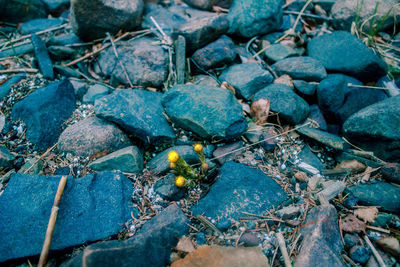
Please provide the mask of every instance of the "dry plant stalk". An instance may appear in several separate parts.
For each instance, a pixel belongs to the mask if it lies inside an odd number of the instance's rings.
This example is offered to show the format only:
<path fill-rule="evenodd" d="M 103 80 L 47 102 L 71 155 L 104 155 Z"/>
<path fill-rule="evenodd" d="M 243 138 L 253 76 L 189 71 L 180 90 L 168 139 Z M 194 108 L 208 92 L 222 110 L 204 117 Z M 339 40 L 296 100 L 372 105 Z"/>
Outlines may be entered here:
<path fill-rule="evenodd" d="M 276 235 L 282 255 L 284 259 L 285 265 L 287 267 L 291 267 L 292 265 L 287 251 L 285 241 L 283 236 L 282 233 L 278 232 Z"/>

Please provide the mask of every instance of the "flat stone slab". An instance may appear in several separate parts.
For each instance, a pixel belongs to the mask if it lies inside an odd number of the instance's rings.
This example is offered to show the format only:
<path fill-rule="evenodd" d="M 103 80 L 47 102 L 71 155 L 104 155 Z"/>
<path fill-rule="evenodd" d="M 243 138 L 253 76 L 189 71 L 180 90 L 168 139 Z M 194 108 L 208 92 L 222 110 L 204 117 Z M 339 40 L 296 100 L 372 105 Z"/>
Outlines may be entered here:
<path fill-rule="evenodd" d="M 69 177 L 61 200 L 50 249 L 58 250 L 106 238 L 117 233 L 123 229 L 124 223 L 130 219 L 130 213 L 137 215 L 138 211 L 132 205 L 131 197 L 133 189 L 131 181 L 119 172 L 104 172 L 90 175 L 76 179 Z M 36 255 L 40 254 L 42 247 L 54 199 L 61 176 L 46 177 L 37 175 L 15 174 L 11 178 L 6 189 L 0 197 L 0 227 L 1 231 L 0 254 L 0 262 L 12 259 Z"/>

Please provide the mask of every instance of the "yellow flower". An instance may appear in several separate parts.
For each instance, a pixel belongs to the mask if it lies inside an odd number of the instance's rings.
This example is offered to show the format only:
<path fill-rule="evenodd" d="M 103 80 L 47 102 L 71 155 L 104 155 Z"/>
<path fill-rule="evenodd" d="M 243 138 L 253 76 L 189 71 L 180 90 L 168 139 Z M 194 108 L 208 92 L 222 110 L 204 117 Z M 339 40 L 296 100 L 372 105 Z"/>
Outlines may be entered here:
<path fill-rule="evenodd" d="M 177 152 L 173 150 L 174 151 L 169 152 L 168 156 L 168 160 L 172 163 L 176 163 L 177 162 L 179 158 L 179 154 Z"/>
<path fill-rule="evenodd" d="M 172 162 L 170 162 L 170 168 L 172 169 L 176 168 L 176 163 Z"/>
<path fill-rule="evenodd" d="M 207 170 L 209 168 L 209 164 L 205 163 L 204 162 L 201 166 L 203 170 Z"/>
<path fill-rule="evenodd" d="M 186 179 L 182 176 L 178 176 L 175 181 L 176 186 L 179 187 L 183 187 L 185 185 Z"/>
<path fill-rule="evenodd" d="M 203 149 L 203 145 L 201 144 L 196 144 L 194 147 L 195 152 L 201 152 Z"/>

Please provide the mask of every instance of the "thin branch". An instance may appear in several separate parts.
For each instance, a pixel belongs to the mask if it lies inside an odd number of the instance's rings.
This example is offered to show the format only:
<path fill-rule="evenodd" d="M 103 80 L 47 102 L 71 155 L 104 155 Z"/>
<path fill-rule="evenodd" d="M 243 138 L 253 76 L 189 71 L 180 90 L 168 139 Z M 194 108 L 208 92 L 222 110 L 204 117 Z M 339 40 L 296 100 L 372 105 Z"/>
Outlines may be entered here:
<path fill-rule="evenodd" d="M 1 70 L 0 69 L 0 74 L 18 73 L 22 72 L 29 73 L 37 73 L 38 71 L 37 69 L 31 68 L 19 68 L 15 69 Z"/>
<path fill-rule="evenodd" d="M 288 254 L 285 241 L 283 236 L 281 232 L 277 232 L 276 235 L 281 252 L 284 259 L 285 267 L 292 267 L 291 261 Z"/>
<path fill-rule="evenodd" d="M 393 88 L 381 87 L 374 86 L 358 85 L 354 85 L 350 83 L 348 83 L 347 86 L 349 87 L 362 88 L 371 89 L 386 90 L 393 90 Z"/>
<path fill-rule="evenodd" d="M 25 174 L 29 172 L 38 162 L 42 159 L 57 146 L 58 143 L 55 143 L 52 147 L 48 148 L 36 161 L 27 169 L 24 172 Z"/>
<path fill-rule="evenodd" d="M 384 261 L 381 256 L 373 245 L 371 241 L 370 240 L 367 235 L 364 235 L 364 239 L 371 249 L 372 252 L 378 263 L 381 267 L 386 267 L 386 263 L 385 265 Z"/>

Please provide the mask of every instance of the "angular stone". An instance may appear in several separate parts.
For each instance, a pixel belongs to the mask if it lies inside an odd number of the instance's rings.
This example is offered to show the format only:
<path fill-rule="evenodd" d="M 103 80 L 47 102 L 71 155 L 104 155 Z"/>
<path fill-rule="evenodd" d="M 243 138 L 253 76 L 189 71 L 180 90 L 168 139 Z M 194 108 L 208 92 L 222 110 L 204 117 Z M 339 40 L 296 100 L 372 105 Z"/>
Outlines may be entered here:
<path fill-rule="evenodd" d="M 168 122 L 163 114 L 163 109 L 161 102 L 163 95 L 157 92 L 153 92 L 137 89 L 125 89 L 121 90 L 116 90 L 110 95 L 98 99 L 95 103 L 95 111 L 96 115 L 117 124 L 126 131 L 133 134 L 145 142 L 150 143 L 159 143 L 172 141 L 175 137 L 174 133 Z"/>
<path fill-rule="evenodd" d="M 354 77 L 364 82 L 377 80 L 386 74 L 387 66 L 385 62 L 376 55 L 359 40 L 348 32 L 342 31 L 336 31 L 330 34 L 325 34 L 318 37 L 312 38 L 307 47 L 309 56 L 319 60 L 328 72 L 336 72 L 346 74 Z"/>
<path fill-rule="evenodd" d="M 66 128 L 60 136 L 58 143 L 58 151 L 61 153 L 70 153 L 75 156 L 88 157 L 96 154 L 97 153 L 110 153 L 131 145 L 131 143 L 128 136 L 113 124 L 96 117 L 89 117 Z"/>
<path fill-rule="evenodd" d="M 112 47 L 107 48 L 98 58 L 98 65 L 95 66 L 95 71 L 108 77 L 114 77 L 124 84 L 128 85 L 130 81 L 133 85 L 137 85 L 155 87 L 160 87 L 167 78 L 168 68 L 168 53 L 159 45 L 152 44 L 157 40 L 151 38 L 143 37 L 144 38 L 134 39 L 124 42 L 119 42 L 115 45 L 119 56 L 119 60 L 116 58 L 115 53 Z M 124 71 L 121 67 L 121 63 L 123 65 L 130 80 L 128 81 Z"/>
<path fill-rule="evenodd" d="M 301 134 L 313 139 L 323 144 L 331 147 L 338 150 L 344 150 L 348 148 L 349 144 L 344 141 L 343 139 L 338 136 L 315 128 L 307 127 L 302 127 L 296 130 L 296 131 Z"/>
<path fill-rule="evenodd" d="M 17 74 L 10 78 L 2 84 L 0 86 L 0 99 L 1 99 L 7 95 L 10 91 L 12 86 L 17 83 L 19 82 L 27 76 L 24 74 Z"/>
<path fill-rule="evenodd" d="M 287 199 L 287 195 L 275 181 L 257 169 L 253 169 L 244 165 L 231 161 L 224 164 L 221 168 L 216 182 L 212 185 L 208 194 L 197 203 L 192 209 L 194 215 L 203 214 L 213 219 L 222 218 L 230 218 L 237 220 L 242 216 L 242 212 L 247 212 L 255 214 L 262 214 L 267 210 L 277 206 Z"/>
<path fill-rule="evenodd" d="M 177 201 L 181 199 L 185 196 L 185 189 L 177 187 L 175 184 L 176 177 L 174 174 L 170 173 L 167 176 L 160 180 L 155 183 L 154 187 L 154 191 L 158 194 L 164 199 L 171 201 Z"/>
<path fill-rule="evenodd" d="M 20 33 L 24 35 L 25 35 L 38 32 L 44 30 L 51 28 L 57 27 L 63 24 L 63 20 L 56 18 L 54 19 L 37 19 L 31 20 L 22 24 L 19 29 Z"/>
<path fill-rule="evenodd" d="M 233 159 L 243 151 L 235 151 L 243 147 L 243 141 L 239 141 L 234 143 L 224 145 L 215 149 L 213 153 L 213 157 L 216 158 L 219 164 L 222 165 L 228 161 L 235 160 Z"/>
<path fill-rule="evenodd" d="M 25 123 L 27 127 L 26 136 L 35 146 L 39 150 L 44 150 L 55 144 L 61 132 L 62 125 L 72 114 L 75 108 L 75 97 L 73 87 L 67 79 L 62 81 L 53 83 L 44 88 L 37 89 L 22 100 L 16 103 L 12 110 L 12 117 L 14 121 L 20 119 Z"/>
<path fill-rule="evenodd" d="M 52 13 L 57 13 L 68 9 L 70 5 L 70 0 L 42 0 L 42 2 L 44 2 L 48 11 Z"/>
<path fill-rule="evenodd" d="M 47 16 L 46 9 L 44 3 L 40 0 L 23 0 L 19 1 L 1 0 L 0 3 L 0 16 L 4 22 L 5 21 L 19 23 L 19 22 L 28 21 L 35 18 L 43 18 Z"/>
<path fill-rule="evenodd" d="M 202 85 L 215 87 L 219 87 L 219 83 L 213 78 L 207 75 L 197 75 L 193 77 L 194 79 L 193 84 L 198 85 Z"/>
<path fill-rule="evenodd" d="M 381 170 L 383 178 L 388 181 L 395 183 L 400 184 L 400 163 L 387 163 L 387 164 L 383 166 Z"/>
<path fill-rule="evenodd" d="M 299 80 L 292 80 L 294 86 L 297 90 L 298 91 L 300 96 L 312 96 L 315 94 L 317 86 L 316 84 L 305 82 L 307 81 Z"/>
<path fill-rule="evenodd" d="M 273 76 L 266 70 L 260 67 L 258 63 L 246 63 L 242 64 L 233 65 L 224 71 L 222 73 L 219 78 L 221 81 L 225 81 L 234 87 L 238 96 L 247 100 L 251 98 L 254 94 L 266 86 L 273 82 Z"/>
<path fill-rule="evenodd" d="M 233 0 L 189 0 L 184 0 L 185 3 L 193 7 L 204 10 L 212 10 L 214 6 L 216 6 L 228 9 L 231 5 L 233 1 Z"/>
<path fill-rule="evenodd" d="M 87 103 L 94 104 L 95 100 L 102 97 L 106 95 L 110 92 L 110 89 L 107 87 L 99 84 L 95 84 L 95 85 L 89 87 L 86 94 L 84 95 L 82 99 L 82 103 Z"/>
<path fill-rule="evenodd" d="M 323 163 L 321 161 L 311 150 L 308 145 L 305 145 L 301 151 L 298 155 L 298 157 L 301 161 L 306 163 L 312 166 L 320 171 L 324 169 L 325 169 L 325 167 Z"/>
<path fill-rule="evenodd" d="M 145 223 L 139 233 L 128 239 L 123 241 L 119 241 L 115 240 L 98 243 L 86 247 L 84 251 L 64 264 L 63 267 L 78 266 L 161 266 L 165 266 L 169 264 L 169 258 L 172 248 L 176 246 L 180 237 L 188 234 L 188 231 L 190 222 L 178 206 L 173 204 L 151 219 L 149 222 Z"/>
<path fill-rule="evenodd" d="M 2 145 L 0 147 L 0 168 L 5 168 L 10 167 L 12 166 L 12 162 L 15 158 L 9 151 L 6 146 Z"/>
<path fill-rule="evenodd" d="M 296 56 L 297 54 L 297 52 L 292 48 L 288 46 L 280 44 L 273 44 L 267 48 L 264 53 L 265 57 L 270 61 L 275 62 L 282 60 L 289 57 Z"/>
<path fill-rule="evenodd" d="M 132 207 L 131 197 L 132 191 L 132 182 L 119 172 L 102 172 L 104 173 L 91 174 L 79 179 L 69 177 L 61 200 L 50 248 L 52 250 L 58 250 L 85 243 L 103 239 L 116 234 L 123 228 L 123 224 L 131 218 L 130 212 L 137 216 L 138 210 Z M 0 245 L 0 261 L 36 255 L 40 254 L 55 194 L 60 180 L 59 176 L 48 177 L 33 175 L 15 174 L 11 178 L 6 189 L 0 198 L 0 226 L 2 230 L 2 241 Z"/>
<path fill-rule="evenodd" d="M 48 47 L 49 46 L 57 45 L 60 46 L 64 46 L 79 43 L 83 43 L 83 42 L 78 36 L 73 33 L 68 33 L 66 34 L 62 34 L 55 36 L 51 36 L 46 43 Z"/>
<path fill-rule="evenodd" d="M 70 59 L 78 55 L 78 51 L 70 47 L 64 46 L 49 46 L 48 49 L 49 54 L 51 58 L 51 59 L 60 61 L 63 60 Z"/>
<path fill-rule="evenodd" d="M 89 168 L 96 171 L 115 170 L 119 170 L 123 172 L 130 173 L 136 173 L 142 171 L 143 167 L 143 158 L 142 154 L 136 146 L 130 146 L 119 150 L 97 159 L 89 164 L 88 165 Z"/>
<path fill-rule="evenodd" d="M 52 62 L 49 56 L 47 48 L 45 43 L 40 37 L 33 33 L 31 35 L 31 40 L 33 47 L 35 55 L 35 57 L 38 63 L 40 72 L 41 72 L 44 78 L 52 80 L 54 79 L 54 74 Z"/>
<path fill-rule="evenodd" d="M 292 57 L 281 60 L 271 66 L 276 72 L 280 76 L 285 74 L 289 75 L 292 79 L 298 79 L 308 81 L 320 81 L 325 78 L 327 74 L 325 69 L 321 62 L 310 57 L 302 56 L 304 57 Z"/>
<path fill-rule="evenodd" d="M 210 139 L 213 138 L 232 139 L 240 137 L 247 130 L 247 124 L 242 112 L 242 108 L 234 96 L 229 90 L 221 88 L 195 85 L 176 85 L 167 92 L 163 98 L 162 103 L 169 118 L 178 126 L 184 129 L 192 131 L 201 137 Z"/>
<path fill-rule="evenodd" d="M 293 92 L 291 88 L 285 85 L 281 84 L 272 84 L 257 92 L 253 97 L 253 101 L 256 101 L 262 98 L 270 100 L 270 107 L 272 111 L 279 113 L 279 117 L 287 122 L 291 124 L 297 124 L 301 122 L 306 119 L 309 113 L 309 106 L 306 101 Z"/>

